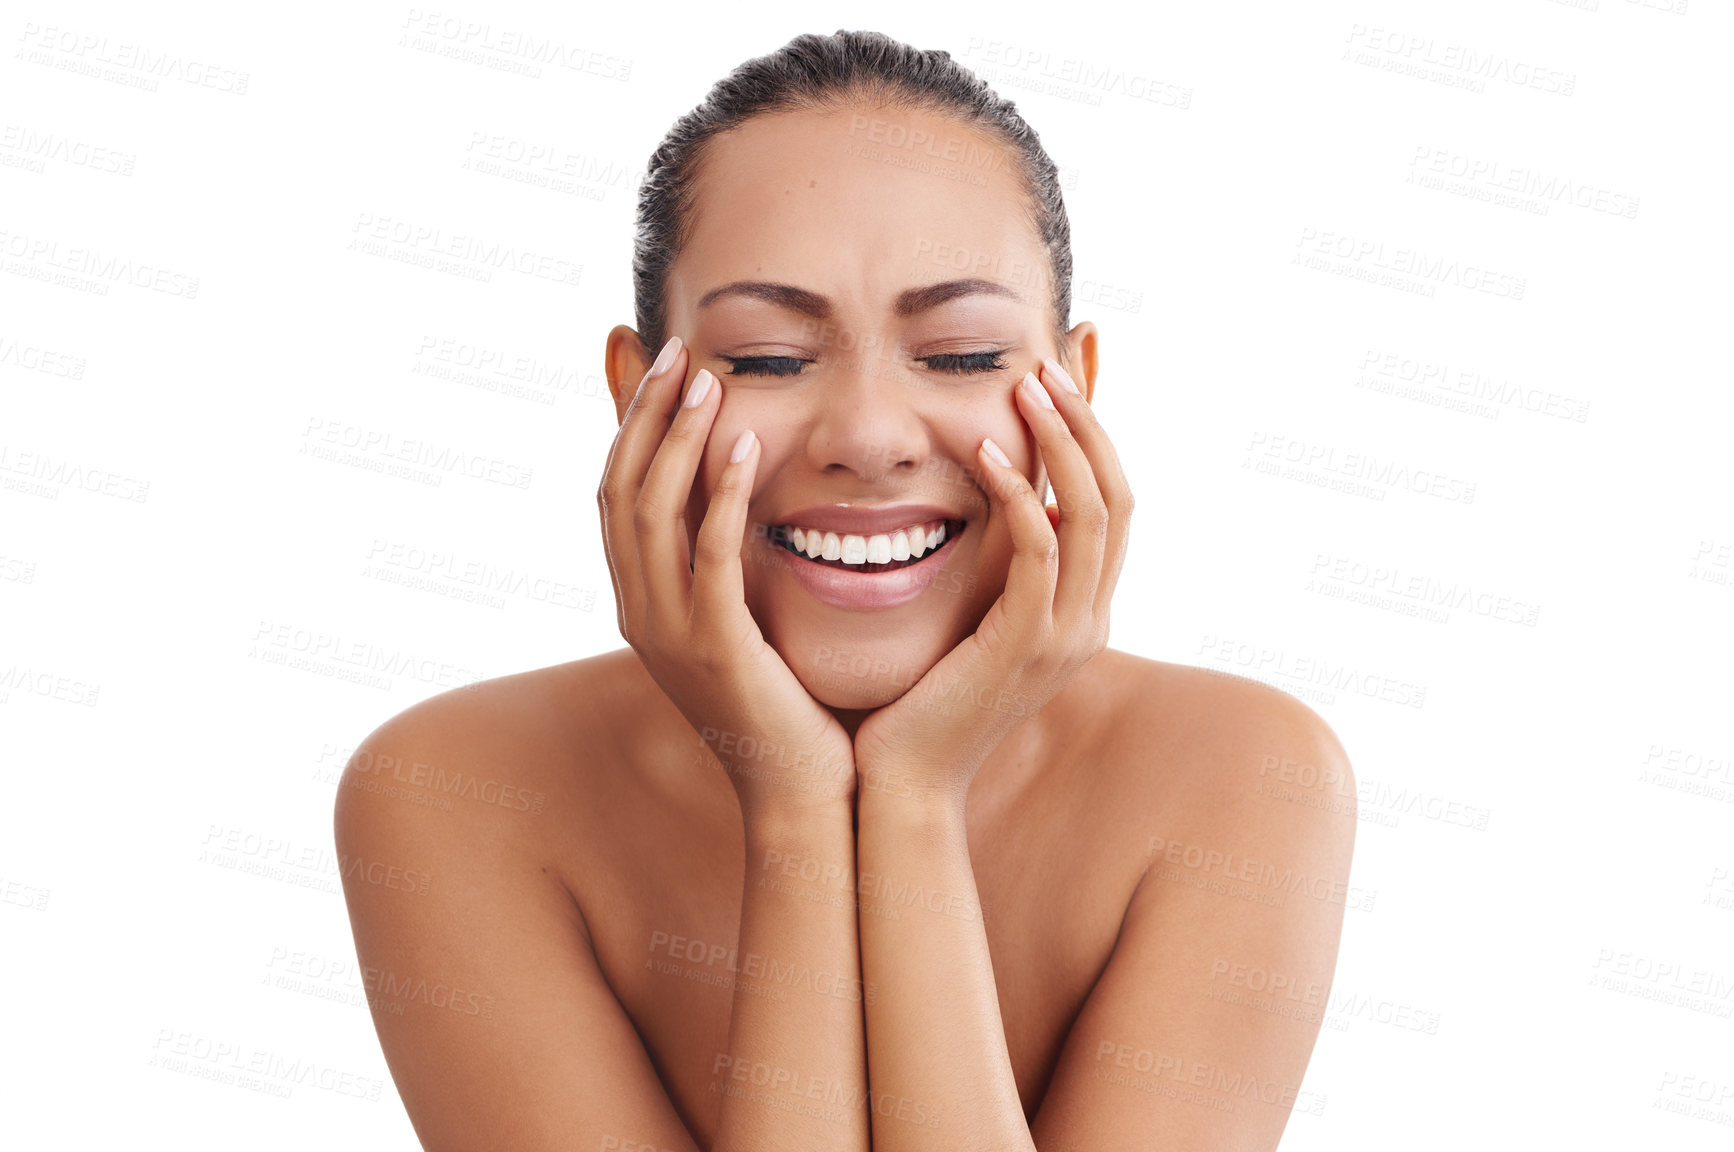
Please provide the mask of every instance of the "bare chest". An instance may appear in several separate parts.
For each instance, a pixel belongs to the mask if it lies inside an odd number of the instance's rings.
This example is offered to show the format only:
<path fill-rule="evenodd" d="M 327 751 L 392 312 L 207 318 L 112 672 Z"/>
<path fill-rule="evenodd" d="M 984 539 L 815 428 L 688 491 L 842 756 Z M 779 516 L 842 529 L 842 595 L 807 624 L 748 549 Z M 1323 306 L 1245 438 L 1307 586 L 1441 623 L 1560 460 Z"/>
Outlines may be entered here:
<path fill-rule="evenodd" d="M 742 889 L 749 879 L 739 818 L 674 821 L 647 801 L 590 824 L 574 875 L 583 878 L 578 892 L 602 971 L 631 1019 L 684 1122 L 707 1142 L 714 1130 L 726 1080 L 716 1069 L 725 1052 L 736 986 L 754 995 L 786 996 L 800 981 L 826 977 L 774 967 L 738 948 Z M 1051 806 L 1031 805 L 970 821 L 971 856 L 1011 1063 L 1027 1114 L 1038 1108 L 1073 1020 L 1109 958 L 1139 869 L 1123 847 L 1091 831 L 1081 813 L 1056 812 Z M 925 897 L 919 885 L 875 889 L 869 896 L 884 914 Z"/>

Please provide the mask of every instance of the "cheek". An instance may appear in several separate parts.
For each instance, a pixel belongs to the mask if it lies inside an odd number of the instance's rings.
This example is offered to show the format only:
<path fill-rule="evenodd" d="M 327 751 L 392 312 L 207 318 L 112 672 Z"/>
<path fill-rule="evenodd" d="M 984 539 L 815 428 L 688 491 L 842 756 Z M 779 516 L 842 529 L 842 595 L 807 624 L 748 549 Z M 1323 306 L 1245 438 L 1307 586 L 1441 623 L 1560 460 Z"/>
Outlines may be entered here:
<path fill-rule="evenodd" d="M 724 400 L 711 426 L 695 480 L 688 513 L 694 531 L 710 501 L 723 474 L 729 465 L 729 458 L 738 439 L 744 431 L 751 429 L 759 439 L 759 458 L 754 483 L 755 493 L 762 489 L 780 465 L 780 454 L 786 451 L 788 436 L 776 426 L 775 407 L 758 398 L 729 397 L 725 387 Z"/>
<path fill-rule="evenodd" d="M 978 397 L 973 403 L 956 406 L 946 414 L 944 452 L 967 467 L 967 475 L 978 484 L 983 480 L 978 448 L 984 438 L 991 438 L 1005 453 L 1014 468 L 1028 477 L 1035 476 L 1039 462 L 1038 446 L 1033 432 L 1017 407 L 1010 388 L 997 388 L 992 394 Z"/>

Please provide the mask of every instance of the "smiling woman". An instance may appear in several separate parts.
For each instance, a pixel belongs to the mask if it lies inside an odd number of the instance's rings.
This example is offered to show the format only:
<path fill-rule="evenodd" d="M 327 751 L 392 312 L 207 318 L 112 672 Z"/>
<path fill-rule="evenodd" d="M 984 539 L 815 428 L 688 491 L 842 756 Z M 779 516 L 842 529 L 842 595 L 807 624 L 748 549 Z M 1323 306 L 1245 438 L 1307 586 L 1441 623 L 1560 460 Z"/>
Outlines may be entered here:
<path fill-rule="evenodd" d="M 1319 1098 L 1301 1089 L 1336 961 L 1355 826 L 1353 773 L 1329 727 L 1294 698 L 1255 683 L 1107 649 L 1109 609 L 1125 556 L 1133 500 L 1115 450 L 1091 406 L 1098 374 L 1097 329 L 1070 316 L 1070 238 L 1053 163 L 1015 109 L 948 57 L 862 31 L 799 37 L 720 82 L 653 154 L 639 204 L 635 327 L 616 326 L 605 345 L 619 428 L 597 495 L 625 649 L 437 696 L 390 719 L 361 743 L 336 803 L 338 850 L 424 872 L 432 882 L 411 898 L 346 878 L 346 895 L 385 1059 L 426 1148 L 767 1149 L 1269 1148 Z M 441 812 L 365 786 L 381 763 L 412 763 L 464 802 L 481 779 L 547 798 L 533 813 L 472 801 Z M 421 986 L 458 990 L 443 1000 L 391 992 Z"/>

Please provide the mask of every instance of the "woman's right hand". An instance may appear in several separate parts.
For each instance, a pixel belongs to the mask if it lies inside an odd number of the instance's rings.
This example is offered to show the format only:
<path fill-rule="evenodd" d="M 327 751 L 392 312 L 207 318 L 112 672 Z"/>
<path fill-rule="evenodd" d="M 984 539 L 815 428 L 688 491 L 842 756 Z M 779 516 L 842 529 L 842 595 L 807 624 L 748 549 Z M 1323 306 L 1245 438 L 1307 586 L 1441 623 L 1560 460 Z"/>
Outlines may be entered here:
<path fill-rule="evenodd" d="M 741 549 L 761 445 L 750 431 L 742 433 L 716 486 L 690 553 L 687 522 L 688 501 L 721 400 L 721 382 L 702 368 L 682 398 L 688 358 L 685 343 L 673 338 L 642 381 L 613 443 L 598 495 L 603 533 L 618 606 L 620 630 L 654 679 L 715 754 L 729 776 L 748 820 L 770 811 L 798 811 L 852 800 L 856 778 L 852 742 L 838 720 L 808 693 L 764 636 L 745 605 Z"/>

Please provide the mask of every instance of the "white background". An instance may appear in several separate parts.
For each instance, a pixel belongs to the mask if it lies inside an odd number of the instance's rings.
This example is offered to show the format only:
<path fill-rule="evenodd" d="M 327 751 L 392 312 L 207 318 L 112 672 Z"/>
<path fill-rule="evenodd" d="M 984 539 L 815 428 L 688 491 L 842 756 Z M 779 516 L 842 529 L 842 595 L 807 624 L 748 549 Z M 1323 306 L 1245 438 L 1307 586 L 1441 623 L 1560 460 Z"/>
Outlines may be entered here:
<path fill-rule="evenodd" d="M 1140 501 L 1110 643 L 1128 652 L 1264 678 L 1308 701 L 1340 734 L 1361 779 L 1361 824 L 1337 981 L 1285 1149 L 1508 1146 L 1726 1148 L 1734 1127 L 1734 739 L 1729 718 L 1734 525 L 1729 499 L 1728 12 L 1705 0 L 1137 6 L 1136 24 L 1093 5 L 991 7 L 991 23 L 929 4 L 755 6 L 491 4 L 418 12 L 403 4 L 7 6 L 0 71 L 0 755 L 0 948 L 7 992 L 0 1123 L 29 1148 L 172 1139 L 177 1147 L 416 1147 L 363 1004 L 330 835 L 335 780 L 356 741 L 393 713 L 457 683 L 555 664 L 620 646 L 594 498 L 615 421 L 601 374 L 604 334 L 632 317 L 628 258 L 634 186 L 661 134 L 732 67 L 803 32 L 862 26 L 953 54 L 1017 101 L 1064 172 L 1076 247 L 1076 311 L 1103 333 L 1098 403 Z M 459 259 L 460 275 L 409 263 L 429 245 L 351 246 L 378 226 L 512 248 L 576 284 Z M 233 1068 L 301 1061 L 380 1092 L 371 1100 L 304 1080 L 281 1097 L 241 1086 Z M 416 445 L 460 452 L 484 478 L 424 467 L 422 481 L 377 469 Z M 571 64 L 518 73 L 525 35 L 556 43 Z M 371 435 L 370 467 L 312 453 Z"/>

